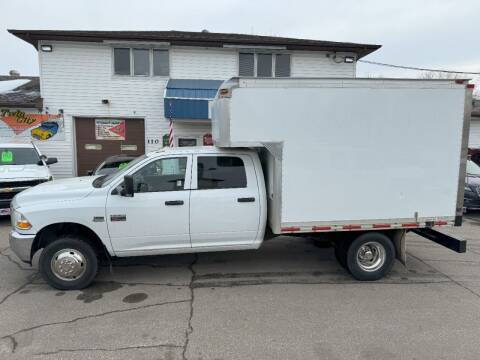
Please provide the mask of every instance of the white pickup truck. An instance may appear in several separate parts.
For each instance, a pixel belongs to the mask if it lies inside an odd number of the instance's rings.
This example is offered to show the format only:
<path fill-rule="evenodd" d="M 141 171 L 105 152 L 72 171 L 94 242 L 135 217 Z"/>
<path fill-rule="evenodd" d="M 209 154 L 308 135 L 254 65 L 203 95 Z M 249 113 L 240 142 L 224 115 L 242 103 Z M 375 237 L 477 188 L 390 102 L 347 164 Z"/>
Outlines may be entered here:
<path fill-rule="evenodd" d="M 11 201 L 16 194 L 38 184 L 54 179 L 48 166 L 55 163 L 57 159 L 43 155 L 33 143 L 0 143 L 0 215 L 10 215 L 10 205 Z"/>
<path fill-rule="evenodd" d="M 377 280 L 389 272 L 396 258 L 405 263 L 405 233 L 410 230 L 459 252 L 465 252 L 466 243 L 436 231 L 432 227 L 461 225 L 468 131 L 472 88 L 461 81 L 337 79 L 235 79 L 225 82 L 220 89 L 213 110 L 213 137 L 217 147 L 165 148 L 137 158 L 121 171 L 107 176 L 75 178 L 44 183 L 17 195 L 12 204 L 11 247 L 21 260 L 31 263 L 34 254 L 42 249 L 38 267 L 48 283 L 59 289 L 78 289 L 88 286 L 96 275 L 100 258 L 232 250 L 257 249 L 264 240 L 278 235 L 305 236 L 332 241 L 337 259 L 358 280 Z"/>

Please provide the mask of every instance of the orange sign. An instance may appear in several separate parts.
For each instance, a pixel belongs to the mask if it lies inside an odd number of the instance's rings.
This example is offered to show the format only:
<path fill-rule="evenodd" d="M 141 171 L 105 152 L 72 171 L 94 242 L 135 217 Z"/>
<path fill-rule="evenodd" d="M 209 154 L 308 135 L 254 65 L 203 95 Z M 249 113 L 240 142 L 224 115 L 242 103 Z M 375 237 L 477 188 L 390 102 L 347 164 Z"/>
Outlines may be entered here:
<path fill-rule="evenodd" d="M 13 111 L 2 109 L 0 112 L 0 120 L 4 122 L 7 126 L 13 130 L 16 135 L 17 135 L 28 129 L 33 128 L 48 120 L 61 118 L 61 115 L 41 114 L 27 114 L 21 111 Z"/>

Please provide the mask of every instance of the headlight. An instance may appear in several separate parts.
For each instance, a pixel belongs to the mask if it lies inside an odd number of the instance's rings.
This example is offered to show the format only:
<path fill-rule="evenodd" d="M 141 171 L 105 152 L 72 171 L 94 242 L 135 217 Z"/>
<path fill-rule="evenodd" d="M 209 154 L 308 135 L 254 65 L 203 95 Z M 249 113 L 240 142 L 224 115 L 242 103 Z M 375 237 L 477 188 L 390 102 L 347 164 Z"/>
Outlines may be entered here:
<path fill-rule="evenodd" d="M 17 211 L 15 211 L 11 214 L 12 220 L 12 227 L 13 227 L 20 230 L 28 230 L 32 227 L 30 223 L 24 216 L 24 215 Z"/>

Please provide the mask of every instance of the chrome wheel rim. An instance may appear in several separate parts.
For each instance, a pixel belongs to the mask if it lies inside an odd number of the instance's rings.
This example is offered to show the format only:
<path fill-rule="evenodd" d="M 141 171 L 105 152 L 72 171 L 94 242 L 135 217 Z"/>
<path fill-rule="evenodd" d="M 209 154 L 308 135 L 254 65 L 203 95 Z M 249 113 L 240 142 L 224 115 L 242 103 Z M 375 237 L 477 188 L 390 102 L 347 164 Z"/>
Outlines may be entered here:
<path fill-rule="evenodd" d="M 357 249 L 356 260 L 358 265 L 363 271 L 370 272 L 376 271 L 381 268 L 384 264 L 386 259 L 386 252 L 384 246 L 377 242 L 368 242 L 360 246 L 358 250 Z"/>
<path fill-rule="evenodd" d="M 72 281 L 76 280 L 82 276 L 86 272 L 87 263 L 86 259 L 83 254 L 79 251 L 75 249 L 63 249 L 56 252 L 53 257 L 51 261 L 51 269 L 54 275 L 60 279 L 66 281 Z"/>

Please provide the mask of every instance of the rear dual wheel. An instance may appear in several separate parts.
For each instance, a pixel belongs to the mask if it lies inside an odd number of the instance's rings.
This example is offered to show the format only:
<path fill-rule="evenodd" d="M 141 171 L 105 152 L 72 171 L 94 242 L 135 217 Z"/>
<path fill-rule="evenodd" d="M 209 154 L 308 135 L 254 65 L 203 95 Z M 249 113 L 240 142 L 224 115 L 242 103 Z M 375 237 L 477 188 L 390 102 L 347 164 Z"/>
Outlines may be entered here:
<path fill-rule="evenodd" d="M 395 257 L 395 249 L 393 244 L 389 237 L 381 233 L 373 232 L 361 234 L 352 240 L 340 240 L 335 246 L 335 254 L 339 263 L 350 272 L 355 279 L 362 281 L 372 281 L 380 279 L 386 275 L 391 269 L 394 263 Z"/>

